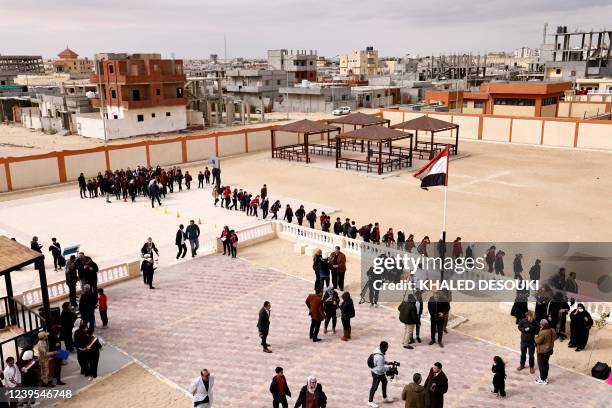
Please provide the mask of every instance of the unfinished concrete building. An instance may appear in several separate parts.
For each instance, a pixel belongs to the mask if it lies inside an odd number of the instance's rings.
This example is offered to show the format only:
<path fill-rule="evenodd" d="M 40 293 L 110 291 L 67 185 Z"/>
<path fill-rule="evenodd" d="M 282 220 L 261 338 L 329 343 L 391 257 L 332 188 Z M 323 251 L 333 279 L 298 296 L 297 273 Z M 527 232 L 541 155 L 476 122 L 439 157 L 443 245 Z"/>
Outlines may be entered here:
<path fill-rule="evenodd" d="M 569 33 L 566 26 L 558 26 L 555 33 L 547 36 L 553 41 L 544 45 L 542 58 L 545 62 L 545 79 L 554 80 L 574 80 L 578 78 L 598 78 L 612 76 L 612 55 L 611 51 L 612 37 L 612 31 L 608 30 L 600 31 L 580 31 Z"/>
<path fill-rule="evenodd" d="M 452 80 L 462 79 L 466 82 L 467 86 L 478 86 L 486 80 L 487 66 L 487 56 L 474 55 L 470 54 L 452 54 L 450 55 L 441 55 L 437 57 L 432 56 L 421 61 L 418 66 L 418 79 L 421 81 L 429 81 Z"/>
<path fill-rule="evenodd" d="M 44 74 L 44 64 L 41 56 L 11 55 L 0 55 L 0 86 L 13 85 L 14 83 L 14 79 L 17 75 L 24 74 Z"/>

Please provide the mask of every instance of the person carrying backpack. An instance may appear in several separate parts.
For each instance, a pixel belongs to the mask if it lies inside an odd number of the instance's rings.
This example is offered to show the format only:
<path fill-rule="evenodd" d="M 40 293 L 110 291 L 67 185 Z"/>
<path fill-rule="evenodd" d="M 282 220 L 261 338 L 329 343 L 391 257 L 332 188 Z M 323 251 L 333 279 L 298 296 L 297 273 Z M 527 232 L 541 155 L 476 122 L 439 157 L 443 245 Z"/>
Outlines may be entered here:
<path fill-rule="evenodd" d="M 373 401 L 374 397 L 379 385 L 382 384 L 383 402 L 392 402 L 393 400 L 387 397 L 387 385 L 388 381 L 386 377 L 386 373 L 389 367 L 386 367 L 385 354 L 389 347 L 388 343 L 386 341 L 382 341 L 379 346 L 374 349 L 368 358 L 367 363 L 369 369 L 370 367 L 372 378 L 372 384 L 370 389 L 368 407 L 377 408 L 379 405 Z"/>

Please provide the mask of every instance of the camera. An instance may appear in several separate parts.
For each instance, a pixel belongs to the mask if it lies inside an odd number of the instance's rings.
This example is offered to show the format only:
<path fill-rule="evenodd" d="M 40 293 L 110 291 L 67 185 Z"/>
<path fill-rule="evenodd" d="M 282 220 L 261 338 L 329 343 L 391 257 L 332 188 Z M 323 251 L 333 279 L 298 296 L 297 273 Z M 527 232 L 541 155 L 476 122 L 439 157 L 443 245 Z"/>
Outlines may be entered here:
<path fill-rule="evenodd" d="M 397 361 L 393 361 L 393 362 L 386 363 L 392 367 L 389 367 L 386 373 L 387 377 L 391 380 L 392 380 L 397 376 L 399 375 L 398 368 L 399 366 L 400 368 L 400 363 Z"/>

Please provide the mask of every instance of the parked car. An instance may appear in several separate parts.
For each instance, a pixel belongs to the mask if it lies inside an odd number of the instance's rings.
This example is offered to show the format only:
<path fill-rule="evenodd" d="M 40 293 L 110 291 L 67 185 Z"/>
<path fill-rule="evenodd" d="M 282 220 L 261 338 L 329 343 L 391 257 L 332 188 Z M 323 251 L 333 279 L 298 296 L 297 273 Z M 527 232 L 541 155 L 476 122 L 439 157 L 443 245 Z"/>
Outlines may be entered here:
<path fill-rule="evenodd" d="M 332 111 L 333 115 L 337 116 L 344 115 L 351 113 L 351 108 L 348 106 L 342 106 Z"/>

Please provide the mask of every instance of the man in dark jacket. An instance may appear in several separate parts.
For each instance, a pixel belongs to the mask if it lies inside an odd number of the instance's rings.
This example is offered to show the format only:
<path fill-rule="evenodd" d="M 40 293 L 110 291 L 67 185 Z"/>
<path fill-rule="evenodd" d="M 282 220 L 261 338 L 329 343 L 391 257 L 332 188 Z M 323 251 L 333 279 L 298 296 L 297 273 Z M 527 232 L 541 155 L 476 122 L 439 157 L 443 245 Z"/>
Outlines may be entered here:
<path fill-rule="evenodd" d="M 409 294 L 406 301 L 404 301 L 398 306 L 399 314 L 399 318 L 401 322 L 405 325 L 405 329 L 403 341 L 403 347 L 407 349 L 414 349 L 410 344 L 416 343 L 413 336 L 414 329 L 419 320 L 419 318 L 416 306 L 416 299 L 413 294 Z"/>
<path fill-rule="evenodd" d="M 541 272 L 541 260 L 537 258 L 534 264 L 530 269 L 529 274 L 530 280 L 538 281 L 540 280 Z"/>
<path fill-rule="evenodd" d="M 95 311 L 97 304 L 97 295 L 92 293 L 91 286 L 85 283 L 79 302 L 79 310 L 82 320 L 89 325 L 90 330 L 94 331 L 95 327 Z"/>
<path fill-rule="evenodd" d="M 80 173 L 80 174 L 77 180 L 78 180 L 79 189 L 80 191 L 80 195 L 81 199 L 86 198 L 87 198 L 87 185 L 86 180 L 83 173 Z"/>
<path fill-rule="evenodd" d="M 156 199 L 160 207 L 162 205 L 160 199 L 160 193 L 159 188 L 155 179 L 152 179 L 149 184 L 148 187 L 148 191 L 151 201 L 152 208 L 154 208 L 154 203 Z"/>
<path fill-rule="evenodd" d="M 152 283 L 153 281 L 153 277 L 155 268 L 154 265 L 154 261 L 150 254 L 145 254 L 143 260 L 141 264 L 141 270 L 143 277 L 144 284 L 149 286 L 150 289 L 155 289 Z"/>
<path fill-rule="evenodd" d="M 312 209 L 306 216 L 306 218 L 309 223 L 310 228 L 313 229 L 315 228 L 315 223 L 317 218 L 316 209 Z"/>
<path fill-rule="evenodd" d="M 282 367 L 276 367 L 275 371 L 276 373 L 271 382 L 270 387 L 270 391 L 273 397 L 273 407 L 278 408 L 282 406 L 282 408 L 288 408 L 287 397 L 291 397 L 291 393 L 284 375 Z"/>
<path fill-rule="evenodd" d="M 269 333 L 271 304 L 269 301 L 265 301 L 262 308 L 260 309 L 259 314 L 257 326 L 261 340 L 261 344 L 263 348 L 263 352 L 268 353 L 272 352 L 269 348 L 270 345 L 267 342 L 267 337 Z"/>
<path fill-rule="evenodd" d="M 176 257 L 177 261 L 180 258 L 184 258 L 186 254 L 187 250 L 186 243 L 186 235 L 184 231 L 184 227 L 182 223 L 179 226 L 179 230 L 177 231 L 175 239 L 175 243 L 178 248 L 178 252 Z"/>
<path fill-rule="evenodd" d="M 440 347 L 443 347 L 442 339 L 444 322 L 446 314 L 448 314 L 450 307 L 449 303 L 445 301 L 444 296 L 439 292 L 437 292 L 431 296 L 428 302 L 428 310 L 430 315 L 431 327 L 431 340 L 429 345 L 433 345 L 436 341 L 436 331 L 438 335 L 438 343 Z"/>
<path fill-rule="evenodd" d="M 284 220 L 285 220 L 289 223 L 291 223 L 294 214 L 292 209 L 290 205 L 288 204 L 287 204 L 283 219 Z"/>
<path fill-rule="evenodd" d="M 301 226 L 303 222 L 303 220 L 306 214 L 305 210 L 303 205 L 300 205 L 299 209 L 295 211 L 295 215 L 297 219 L 298 224 Z"/>
<path fill-rule="evenodd" d="M 445 374 L 442 370 L 442 363 L 436 362 L 430 371 L 424 387 L 427 391 L 429 396 L 430 408 L 443 408 L 444 404 L 444 395 L 448 390 L 448 380 Z"/>
<path fill-rule="evenodd" d="M 84 256 L 81 263 L 76 263 L 81 267 L 78 267 L 78 274 L 81 281 L 83 285 L 88 284 L 91 288 L 93 293 L 97 293 L 97 284 L 98 280 L 97 273 L 99 269 L 96 263 L 88 256 Z"/>
<path fill-rule="evenodd" d="M 199 239 L 200 231 L 199 227 L 195 224 L 194 220 L 190 220 L 190 224 L 188 226 L 185 231 L 187 239 L 189 240 L 190 244 L 192 257 L 195 257 L 197 255 L 197 251 L 199 247 Z"/>
<path fill-rule="evenodd" d="M 518 328 L 521 334 L 520 350 L 521 348 L 520 364 L 517 370 L 520 371 L 524 369 L 526 360 L 527 350 L 529 353 L 529 366 L 531 375 L 535 372 L 534 366 L 535 366 L 534 356 L 535 350 L 535 337 L 539 331 L 539 324 L 535 321 L 533 311 L 528 311 L 525 318 L 521 319 L 518 324 Z"/>

